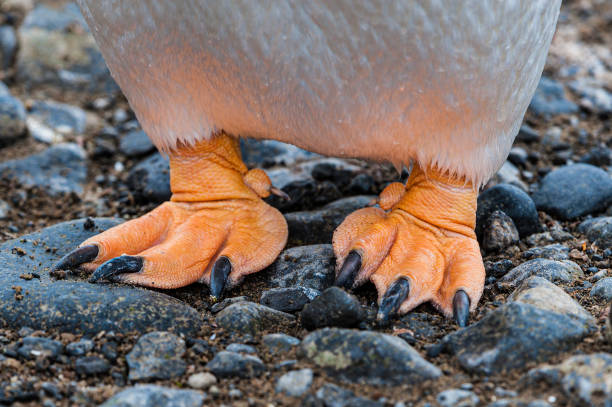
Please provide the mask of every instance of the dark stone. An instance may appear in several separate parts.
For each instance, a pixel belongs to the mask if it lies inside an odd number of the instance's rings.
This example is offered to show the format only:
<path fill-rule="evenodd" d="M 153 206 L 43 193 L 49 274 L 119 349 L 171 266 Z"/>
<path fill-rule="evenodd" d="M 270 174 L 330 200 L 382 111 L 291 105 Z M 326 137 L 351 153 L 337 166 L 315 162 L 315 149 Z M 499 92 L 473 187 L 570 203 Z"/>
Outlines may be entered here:
<path fill-rule="evenodd" d="M 335 278 L 335 258 L 332 247 L 328 244 L 316 245 L 294 247 L 283 251 L 275 262 L 263 272 L 269 286 L 274 287 L 290 287 L 299 286 L 316 290 L 321 291 L 333 285 Z"/>
<path fill-rule="evenodd" d="M 107 373 L 110 369 L 110 364 L 104 359 L 97 356 L 87 356 L 78 358 L 75 363 L 75 370 L 77 374 L 85 376 L 89 376 Z"/>
<path fill-rule="evenodd" d="M 330 326 L 349 327 L 357 326 L 365 317 L 365 313 L 361 306 L 359 300 L 352 295 L 337 287 L 330 287 L 310 303 L 305 305 L 303 310 L 300 315 L 302 325 L 309 330 Z"/>
<path fill-rule="evenodd" d="M 442 342 L 446 350 L 455 355 L 461 366 L 469 372 L 488 375 L 496 374 L 523 367 L 528 362 L 543 362 L 563 352 L 571 349 L 581 342 L 583 338 L 594 331 L 594 327 L 570 316 L 543 310 L 531 304 L 513 302 L 491 311 L 482 319 L 466 328 L 447 335 Z"/>
<path fill-rule="evenodd" d="M 239 296 L 235 297 L 229 297 L 225 298 L 221 301 L 216 303 L 211 306 L 210 311 L 213 313 L 217 313 L 221 311 L 230 305 L 234 304 L 235 303 L 248 301 L 248 298 L 245 296 Z"/>
<path fill-rule="evenodd" d="M 293 212 L 284 215 L 289 229 L 288 247 L 316 244 L 331 243 L 333 234 L 335 230 L 342 222 L 348 213 L 342 210 L 334 209 L 321 209 L 313 211 Z"/>
<path fill-rule="evenodd" d="M 496 278 L 503 277 L 508 271 L 514 267 L 514 265 L 511 260 L 504 259 L 495 262 L 485 261 L 484 263 L 487 276 L 492 276 Z"/>
<path fill-rule="evenodd" d="M 15 31 L 13 27 L 9 25 L 2 25 L 0 28 L 0 70 L 6 70 L 12 66 L 16 54 L 17 48 L 17 37 Z"/>
<path fill-rule="evenodd" d="M 355 176 L 350 182 L 346 190 L 351 194 L 370 194 L 374 192 L 375 186 L 375 181 L 369 174 L 363 173 Z"/>
<path fill-rule="evenodd" d="M 519 147 L 513 147 L 510 151 L 509 155 L 508 156 L 508 161 L 509 161 L 513 164 L 518 167 L 523 167 L 527 164 L 528 158 L 528 154 L 523 148 Z"/>
<path fill-rule="evenodd" d="M 342 195 L 336 185 L 328 181 L 318 182 L 310 178 L 305 179 L 299 179 L 286 184 L 281 189 L 289 196 L 289 200 L 273 195 L 266 199 L 266 202 L 283 212 L 300 211 L 319 207 L 335 200 L 339 199 Z"/>
<path fill-rule="evenodd" d="M 599 167 L 608 166 L 612 165 L 612 149 L 605 147 L 595 147 L 582 157 L 581 156 L 580 162 L 583 163 L 588 164 Z"/>
<path fill-rule="evenodd" d="M 256 349 L 252 346 L 246 344 L 236 343 L 232 343 L 227 346 L 225 350 L 231 352 L 240 353 L 255 354 L 257 353 Z"/>
<path fill-rule="evenodd" d="M 499 280 L 498 287 L 504 290 L 515 288 L 528 278 L 534 276 L 542 277 L 554 283 L 558 282 L 565 283 L 570 283 L 581 277 L 584 277 L 582 270 L 577 264 L 571 261 L 557 261 L 539 258 L 536 258 L 523 263 L 509 271 L 506 275 Z"/>
<path fill-rule="evenodd" d="M 240 146 L 243 160 L 249 168 L 258 167 L 270 167 L 276 165 L 290 166 L 296 162 L 318 157 L 317 154 L 304 150 L 292 145 L 273 140 L 264 140 L 246 139 L 240 138 Z"/>
<path fill-rule="evenodd" d="M 239 302 L 229 306 L 216 315 L 216 322 L 222 328 L 232 333 L 250 336 L 254 336 L 265 330 L 278 330 L 283 325 L 289 324 L 296 319 L 293 315 L 278 311 L 262 305 L 250 302 Z"/>
<path fill-rule="evenodd" d="M 523 252 L 523 256 L 525 259 L 538 258 L 543 258 L 551 260 L 557 260 L 557 261 L 569 259 L 569 248 L 561 244 L 551 244 L 545 246 L 539 247 L 535 247 L 527 250 Z"/>
<path fill-rule="evenodd" d="M 142 161 L 130 170 L 127 181 L 129 186 L 133 191 L 136 198 L 145 202 L 160 203 L 169 200 L 171 196 L 170 183 L 170 172 L 168 159 L 164 157 L 161 154 L 157 153 Z"/>
<path fill-rule="evenodd" d="M 412 312 L 401 317 L 401 326 L 406 328 L 411 331 L 415 339 L 431 341 L 437 338 L 441 332 L 439 327 L 443 322 L 441 316 L 424 313 Z"/>
<path fill-rule="evenodd" d="M 329 181 L 341 188 L 346 187 L 354 177 L 355 174 L 354 169 L 346 169 L 341 166 L 337 166 L 330 162 L 324 162 L 315 165 L 311 171 L 311 176 L 318 181 Z"/>
<path fill-rule="evenodd" d="M 20 100 L 8 94 L 4 95 L 0 94 L 0 147 L 10 144 L 18 138 L 25 135 L 26 125 L 26 114 L 25 109 Z"/>
<path fill-rule="evenodd" d="M 117 347 L 117 343 L 113 341 L 109 341 L 104 343 L 101 348 L 101 353 L 103 354 L 105 358 L 111 361 L 115 361 L 116 360 L 118 356 Z"/>
<path fill-rule="evenodd" d="M 364 383 L 377 386 L 415 384 L 423 381 L 440 377 L 441 371 L 436 367 L 425 360 L 412 348 L 401 339 L 393 336 L 381 333 L 333 328 L 325 328 L 313 332 L 304 339 L 300 347 L 301 353 L 317 366 L 324 368 L 329 375 L 353 383 Z"/>
<path fill-rule="evenodd" d="M 60 342 L 42 337 L 35 337 L 29 336 L 22 339 L 21 345 L 17 350 L 18 355 L 26 359 L 36 359 L 41 357 L 43 358 L 56 359 L 63 351 L 64 347 Z"/>
<path fill-rule="evenodd" d="M 530 127 L 526 125 L 522 125 L 516 137 L 516 141 L 527 143 L 532 143 L 540 141 L 540 136 L 538 132 Z"/>
<path fill-rule="evenodd" d="M 308 404 L 308 406 L 339 407 L 383 407 L 384 403 L 357 396 L 351 391 L 330 383 L 326 383 L 317 390 L 316 395 L 312 399 L 313 404 Z M 307 407 L 303 402 L 302 407 Z M 315 404 L 318 402 L 323 404 Z"/>
<path fill-rule="evenodd" d="M 285 353 L 289 351 L 296 346 L 297 346 L 301 343 L 299 339 L 286 334 L 280 333 L 274 334 L 268 334 L 263 337 L 263 343 L 268 349 L 271 354 Z"/>
<path fill-rule="evenodd" d="M 56 131 L 62 132 L 67 131 L 77 134 L 81 134 L 85 132 L 87 119 L 85 111 L 76 106 L 50 101 L 35 101 L 30 109 L 29 115 L 37 119 L 42 123 Z"/>
<path fill-rule="evenodd" d="M 571 113 L 574 113 L 578 111 L 578 106 L 565 97 L 564 89 L 562 84 L 546 76 L 542 76 L 536 90 L 533 98 L 530 103 L 529 108 L 534 114 L 541 116 L 546 116 Z"/>
<path fill-rule="evenodd" d="M 121 138 L 119 148 L 121 153 L 122 153 L 129 157 L 134 157 L 144 155 L 153 152 L 155 149 L 155 147 L 146 133 L 142 130 L 135 130 L 128 133 Z"/>
<path fill-rule="evenodd" d="M 482 242 L 483 234 L 484 230 L 488 223 L 487 221 L 495 210 L 501 210 L 512 219 L 518 231 L 521 238 L 540 231 L 539 220 L 536 207 L 532 199 L 523 191 L 519 188 L 515 186 L 507 184 L 500 184 L 486 190 L 479 195 L 477 204 L 476 225 L 476 230 L 479 242 Z"/>
<path fill-rule="evenodd" d="M 83 356 L 85 355 L 94 348 L 94 343 L 92 340 L 83 338 L 77 342 L 73 342 L 67 345 L 66 346 L 66 352 L 71 356 Z"/>
<path fill-rule="evenodd" d="M 0 178 L 5 177 L 14 179 L 24 186 L 38 186 L 54 197 L 63 193 L 72 193 L 81 194 L 86 181 L 87 169 L 85 152 L 76 144 L 61 144 L 49 148 L 41 153 L 35 154 L 22 159 L 6 161 L 0 164 Z"/>
<path fill-rule="evenodd" d="M 519 234 L 512 219 L 501 210 L 494 210 L 486 220 L 487 224 L 483 229 L 482 234 L 482 248 L 486 251 L 498 251 L 515 244 L 519 242 Z"/>
<path fill-rule="evenodd" d="M 130 352 L 126 356 L 126 360 L 129 367 L 129 380 L 171 379 L 181 376 L 186 370 L 186 362 L 181 358 L 186 350 L 185 344 L 184 340 L 168 332 L 162 332 L 156 331 L 141 336 Z"/>
<path fill-rule="evenodd" d="M 604 171 L 596 167 L 586 164 L 575 164 L 562 167 L 550 173 L 543 178 L 538 189 L 533 195 L 533 199 L 538 209 L 565 220 L 571 220 L 584 215 L 605 210 L 612 202 L 612 178 Z"/>
<path fill-rule="evenodd" d="M 596 282 L 590 292 L 590 296 L 603 300 L 607 302 L 612 301 L 612 277 L 606 277 Z"/>
<path fill-rule="evenodd" d="M 347 215 L 359 209 L 367 207 L 370 204 L 378 197 L 374 195 L 356 195 L 358 196 L 353 196 L 339 199 L 329 203 L 324 206 L 323 209 L 334 210 L 338 210 L 342 211 Z"/>
<path fill-rule="evenodd" d="M 612 247 L 612 215 L 607 217 L 600 217 L 586 220 L 579 225 L 578 231 L 586 235 L 588 239 L 597 245 L 602 248 Z"/>
<path fill-rule="evenodd" d="M 55 280 L 50 277 L 48 271 L 61 257 L 71 251 L 86 239 L 121 222 L 116 219 L 94 218 L 95 227 L 90 230 L 84 229 L 85 219 L 61 223 L 32 234 L 4 242 L 0 247 L 0 328 L 18 329 L 25 326 L 43 330 L 53 329 L 58 331 L 94 335 L 101 331 L 122 333 L 133 332 L 145 332 L 152 329 L 169 330 L 187 335 L 198 332 L 203 323 L 200 314 L 194 309 L 182 302 L 163 293 L 135 287 L 107 284 L 91 284 L 77 275 L 68 274 L 66 280 Z M 13 286 L 21 286 L 25 294 L 21 300 L 16 299 Z M 19 278 L 23 273 L 37 273 L 41 277 L 28 280 Z M 22 251 L 27 255 L 19 256 L 18 251 Z"/>
<path fill-rule="evenodd" d="M 178 390 L 155 385 L 141 385 L 127 388 L 118 393 L 101 405 L 101 407 L 202 407 L 206 396 L 200 392 L 192 390 Z"/>
<path fill-rule="evenodd" d="M 256 356 L 225 351 L 222 351 L 217 353 L 213 359 L 205 367 L 218 377 L 237 377 L 246 378 L 258 376 L 266 370 L 266 368 L 262 361 Z"/>
<path fill-rule="evenodd" d="M 284 312 L 292 312 L 299 311 L 308 303 L 318 296 L 320 292 L 316 290 L 303 287 L 298 286 L 292 287 L 272 288 L 263 292 L 260 299 L 260 303 L 276 310 Z"/>

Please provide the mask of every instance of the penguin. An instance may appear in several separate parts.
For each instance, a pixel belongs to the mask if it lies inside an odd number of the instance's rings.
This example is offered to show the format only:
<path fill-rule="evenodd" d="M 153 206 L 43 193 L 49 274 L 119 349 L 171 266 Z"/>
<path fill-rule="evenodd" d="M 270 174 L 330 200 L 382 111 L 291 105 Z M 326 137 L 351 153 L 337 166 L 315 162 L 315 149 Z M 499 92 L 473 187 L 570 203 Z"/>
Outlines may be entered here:
<path fill-rule="evenodd" d="M 407 182 L 389 184 L 379 195 L 378 205 L 354 211 L 335 231 L 332 242 L 337 264 L 335 284 L 350 290 L 371 280 L 377 289 L 380 321 L 406 312 L 427 301 L 464 327 L 482 295 L 485 271 L 474 229 L 478 190 L 503 164 L 539 81 L 558 18 L 561 0 L 406 0 L 402 1 L 358 0 L 314 1 L 282 0 L 217 2 L 208 0 L 77 0 L 111 72 L 144 129 L 158 149 L 169 156 L 172 198 L 152 211 L 88 239 L 57 263 L 56 268 L 82 267 L 93 272 L 92 281 L 109 281 L 169 289 L 200 282 L 208 285 L 214 298 L 272 263 L 287 243 L 288 228 L 282 214 L 262 200 L 276 192 L 264 170 L 247 168 L 240 157 L 237 137 L 278 140 L 324 155 L 384 161 L 412 168 Z"/>

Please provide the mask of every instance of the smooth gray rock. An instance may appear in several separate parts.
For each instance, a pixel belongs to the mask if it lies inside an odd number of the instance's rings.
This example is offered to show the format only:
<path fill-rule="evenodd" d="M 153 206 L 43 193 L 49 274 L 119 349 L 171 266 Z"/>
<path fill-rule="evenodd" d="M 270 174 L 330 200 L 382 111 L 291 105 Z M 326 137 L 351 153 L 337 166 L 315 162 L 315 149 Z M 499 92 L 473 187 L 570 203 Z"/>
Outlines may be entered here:
<path fill-rule="evenodd" d="M 330 376 L 351 382 L 365 383 L 373 385 L 384 385 L 415 384 L 425 380 L 436 379 L 441 375 L 441 371 L 421 357 L 418 352 L 401 339 L 393 336 L 381 333 L 333 328 L 325 328 L 313 332 L 303 339 L 300 348 L 301 354 L 316 365 L 325 369 Z"/>
<path fill-rule="evenodd" d="M 50 128 L 61 133 L 68 133 L 81 134 L 85 132 L 87 120 L 86 112 L 79 107 L 62 103 L 51 101 L 35 101 L 32 105 L 29 112 L 29 116 L 44 124 Z"/>
<path fill-rule="evenodd" d="M 571 220 L 581 216 L 605 210 L 612 202 L 612 177 L 601 169 L 587 164 L 573 164 L 562 167 L 547 174 L 540 182 L 540 186 L 532 196 L 537 208 L 564 220 Z"/>
<path fill-rule="evenodd" d="M 523 257 L 527 259 L 537 258 L 541 258 L 560 261 L 561 260 L 569 260 L 569 247 L 565 246 L 561 244 L 551 244 L 549 245 L 531 248 L 523 252 Z"/>
<path fill-rule="evenodd" d="M 155 385 L 138 385 L 140 386 L 130 387 L 116 394 L 100 406 L 103 407 L 202 407 L 205 399 L 204 394 L 193 390 L 178 390 Z"/>
<path fill-rule="evenodd" d="M 441 345 L 448 351 L 456 356 L 461 366 L 469 372 L 490 375 L 520 368 L 530 361 L 545 361 L 562 352 L 573 348 L 586 336 L 594 332 L 594 328 L 573 317 L 541 309 L 533 305 L 517 302 L 511 302 L 491 311 L 479 321 L 461 330 L 452 333 L 443 338 Z"/>
<path fill-rule="evenodd" d="M 358 299 L 340 288 L 336 287 L 330 287 L 310 303 L 305 305 L 300 315 L 301 322 L 304 327 L 309 330 L 330 326 L 347 327 L 353 327 L 358 325 L 365 317 L 365 313 Z"/>
<path fill-rule="evenodd" d="M 88 376 L 97 375 L 106 373 L 110 370 L 110 366 L 109 362 L 104 359 L 97 356 L 87 356 L 78 358 L 75 363 L 75 370 L 79 375 Z"/>
<path fill-rule="evenodd" d="M 258 376 L 266 370 L 266 367 L 258 357 L 251 355 L 225 351 L 219 351 L 214 357 L 205 367 L 218 377 L 237 377 L 246 378 Z"/>
<path fill-rule="evenodd" d="M 263 292 L 260 299 L 260 303 L 271 308 L 284 312 L 293 312 L 302 310 L 303 307 L 315 298 L 320 295 L 320 291 L 309 288 L 297 286 L 295 287 L 290 287 L 272 288 Z"/>
<path fill-rule="evenodd" d="M 579 225 L 578 231 L 585 234 L 590 241 L 602 248 L 612 247 L 612 216 L 605 217 L 599 217 L 586 220 Z"/>
<path fill-rule="evenodd" d="M 351 391 L 330 383 L 326 383 L 317 390 L 315 397 L 312 397 L 314 403 L 320 402 L 326 407 L 383 407 L 385 404 L 362 397 L 357 396 Z M 317 406 L 321 404 L 313 404 Z"/>
<path fill-rule="evenodd" d="M 121 137 L 119 148 L 120 152 L 129 157 L 135 157 L 147 154 L 155 151 L 155 147 L 146 133 L 142 130 L 134 130 Z"/>
<path fill-rule="evenodd" d="M 563 86 L 560 82 L 546 76 L 542 76 L 529 106 L 529 110 L 540 116 L 546 116 L 562 114 L 574 113 L 578 111 L 578 106 L 566 98 Z"/>
<path fill-rule="evenodd" d="M 69 343 L 66 347 L 66 351 L 69 355 L 74 356 L 83 356 L 94 348 L 94 342 L 90 339 L 84 338 L 76 342 Z"/>
<path fill-rule="evenodd" d="M 16 33 L 13 27 L 9 25 L 2 25 L 0 28 L 0 70 L 5 70 L 9 68 L 12 64 L 17 50 L 17 38 Z"/>
<path fill-rule="evenodd" d="M 547 365 L 538 367 L 529 371 L 521 380 L 523 386 L 541 389 L 543 383 L 560 389 L 570 401 L 570 405 L 608 406 L 612 405 L 612 355 L 605 353 L 597 353 L 588 355 L 577 355 L 569 358 L 557 365 Z"/>
<path fill-rule="evenodd" d="M 231 352 L 239 353 L 256 354 L 257 352 L 256 348 L 252 346 L 246 344 L 236 343 L 232 343 L 227 346 L 225 350 Z"/>
<path fill-rule="evenodd" d="M 313 371 L 310 369 L 299 369 L 301 370 L 291 371 L 281 376 L 278 380 L 275 389 L 277 393 L 283 393 L 292 397 L 300 397 L 309 389 L 313 381 Z"/>
<path fill-rule="evenodd" d="M 474 392 L 466 390 L 458 389 L 449 389 L 439 393 L 436 397 L 437 403 L 442 407 L 476 407 L 480 401 L 478 397 Z"/>
<path fill-rule="evenodd" d="M 69 193 L 81 194 L 86 181 L 87 171 L 86 154 L 84 150 L 76 144 L 67 143 L 53 146 L 42 152 L 20 159 L 6 161 L 0 164 L 0 177 L 6 177 L 15 180 L 24 186 L 36 186 L 44 190 L 52 196 Z"/>
<path fill-rule="evenodd" d="M 266 278 L 270 287 L 290 287 L 299 286 L 322 291 L 333 285 L 335 278 L 335 256 L 331 245 L 330 244 L 318 245 L 300 246 L 284 250 L 275 262 L 264 271 L 264 275 Z"/>
<path fill-rule="evenodd" d="M 601 146 L 597 146 L 588 151 L 585 155 L 580 158 L 580 162 L 593 165 L 599 167 L 609 166 L 612 165 L 612 149 L 605 147 Z"/>
<path fill-rule="evenodd" d="M 268 349 L 271 354 L 285 353 L 289 351 L 300 344 L 300 340 L 299 339 L 283 333 L 278 333 L 274 334 L 268 334 L 263 337 L 263 343 Z"/>
<path fill-rule="evenodd" d="M 580 106 L 596 114 L 608 114 L 612 113 L 612 93 L 608 91 L 599 83 L 593 79 L 589 78 L 580 78 L 569 83 L 569 88 L 580 97 Z"/>
<path fill-rule="evenodd" d="M 0 327 L 16 329 L 27 326 L 37 329 L 93 335 L 101 331 L 122 333 L 133 332 L 145 332 L 151 329 L 169 330 L 191 336 L 198 332 L 203 322 L 199 313 L 188 305 L 163 293 L 129 286 L 109 284 L 91 284 L 81 277 L 68 274 L 66 280 L 56 280 L 50 277 L 48 271 L 62 256 L 77 247 L 82 241 L 112 226 L 119 224 L 121 220 L 99 218 L 94 220 L 94 227 L 85 229 L 85 219 L 61 223 L 38 232 L 5 242 L 0 245 Z M 16 298 L 13 286 L 20 286 L 25 294 L 21 300 Z M 41 277 L 25 280 L 18 277 L 25 273 L 36 273 Z"/>
<path fill-rule="evenodd" d="M 129 367 L 129 380 L 171 379 L 181 376 L 186 370 L 186 363 L 182 358 L 186 350 L 185 341 L 175 335 L 168 332 L 155 331 L 141 336 L 130 352 L 125 356 Z"/>
<path fill-rule="evenodd" d="M 8 94 L 4 95 L 0 94 L 0 147 L 7 145 L 11 143 L 20 137 L 25 135 L 26 125 L 26 114 L 24 106 L 20 100 Z"/>
<path fill-rule="evenodd" d="M 238 302 L 227 307 L 216 315 L 216 321 L 219 326 L 231 333 L 249 336 L 254 336 L 264 330 L 279 330 L 282 326 L 293 322 L 295 318 L 293 315 L 281 312 L 265 306 L 251 302 Z"/>
<path fill-rule="evenodd" d="M 585 276 L 579 266 L 572 261 L 567 260 L 559 261 L 537 258 L 525 262 L 516 267 L 511 270 L 498 281 L 498 288 L 506 290 L 515 288 L 528 278 L 534 276 L 542 277 L 554 283 L 569 283 Z"/>
<path fill-rule="evenodd" d="M 612 277 L 606 277 L 596 282 L 590 292 L 590 296 L 607 301 L 612 301 Z"/>
<path fill-rule="evenodd" d="M 64 348 L 60 342 L 44 337 L 36 337 L 28 336 L 23 338 L 21 344 L 18 349 L 17 352 L 20 356 L 26 359 L 36 359 L 40 357 L 48 358 L 54 360 L 63 352 Z"/>
<path fill-rule="evenodd" d="M 137 199 L 148 202 L 160 203 L 169 200 L 172 194 L 170 188 L 170 171 L 168 159 L 159 153 L 156 153 L 142 161 L 130 170 L 127 181 L 129 186 L 133 191 Z"/>

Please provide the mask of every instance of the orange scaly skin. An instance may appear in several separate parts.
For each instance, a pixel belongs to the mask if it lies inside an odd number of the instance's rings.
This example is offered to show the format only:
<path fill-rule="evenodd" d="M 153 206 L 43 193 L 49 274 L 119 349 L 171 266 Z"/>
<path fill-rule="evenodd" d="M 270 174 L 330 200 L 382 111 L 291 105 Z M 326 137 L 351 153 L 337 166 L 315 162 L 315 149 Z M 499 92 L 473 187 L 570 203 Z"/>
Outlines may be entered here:
<path fill-rule="evenodd" d="M 347 217 L 334 233 L 333 245 L 338 265 L 342 265 L 348 254 L 355 249 L 361 256 L 362 266 L 355 280 L 355 287 L 370 279 L 375 285 L 379 294 L 379 302 L 392 284 L 400 278 L 408 279 L 410 286 L 410 293 L 399 309 L 399 313 L 406 313 L 421 303 L 430 301 L 449 317 L 453 315 L 453 296 L 460 289 L 469 295 L 471 311 L 475 309 L 483 289 L 485 272 L 474 229 L 477 197 L 477 190 L 467 182 L 430 169 L 426 172 L 415 165 L 405 187 L 399 183 L 390 184 L 379 196 L 380 208 L 367 208 L 356 211 Z"/>
<path fill-rule="evenodd" d="M 99 251 L 94 261 L 83 266 L 88 269 L 93 269 L 107 261 L 123 254 L 139 256 L 144 259 L 142 272 L 117 275 L 117 280 L 138 285 L 161 288 L 178 288 L 198 281 L 210 284 L 210 272 L 215 261 L 225 255 L 233 267 L 227 283 L 228 288 L 236 285 L 248 274 L 259 271 L 273 262 L 286 244 L 288 231 L 286 221 L 279 211 L 263 202 L 261 198 L 269 195 L 271 187 L 268 177 L 261 169 L 248 171 L 241 159 L 237 139 L 223 134 L 219 134 L 192 147 L 181 147 L 170 153 L 170 173 L 172 198 L 144 216 L 127 222 L 86 240 L 79 246 L 96 245 Z"/>

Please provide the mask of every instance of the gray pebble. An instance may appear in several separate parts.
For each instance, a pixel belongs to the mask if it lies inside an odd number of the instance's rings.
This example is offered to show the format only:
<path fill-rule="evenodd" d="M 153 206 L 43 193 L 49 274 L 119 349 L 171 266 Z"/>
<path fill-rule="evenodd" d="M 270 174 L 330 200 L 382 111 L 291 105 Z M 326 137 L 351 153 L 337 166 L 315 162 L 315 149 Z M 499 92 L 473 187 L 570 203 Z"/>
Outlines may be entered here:
<path fill-rule="evenodd" d="M 78 358 L 75 363 L 75 369 L 77 374 L 87 376 L 102 374 L 107 373 L 110 369 L 110 365 L 105 359 L 95 356 L 87 356 Z"/>
<path fill-rule="evenodd" d="M 246 354 L 224 351 L 219 351 L 214 357 L 206 366 L 216 377 L 240 377 L 245 378 L 257 376 L 267 369 L 258 357 Z"/>
<path fill-rule="evenodd" d="M 307 392 L 311 385 L 313 380 L 313 371 L 310 369 L 302 369 L 300 370 L 292 371 L 285 374 L 278 379 L 276 386 L 276 392 L 285 394 L 292 397 L 300 397 L 306 392 Z"/>
<path fill-rule="evenodd" d="M 130 352 L 125 356 L 129 367 L 129 380 L 170 379 L 180 376 L 186 371 L 186 362 L 181 359 L 186 350 L 185 344 L 184 340 L 168 332 L 162 332 L 156 331 L 141 336 Z"/>
<path fill-rule="evenodd" d="M 593 287 L 590 292 L 590 296 L 606 301 L 612 301 L 612 277 L 605 277 L 595 283 Z"/>

